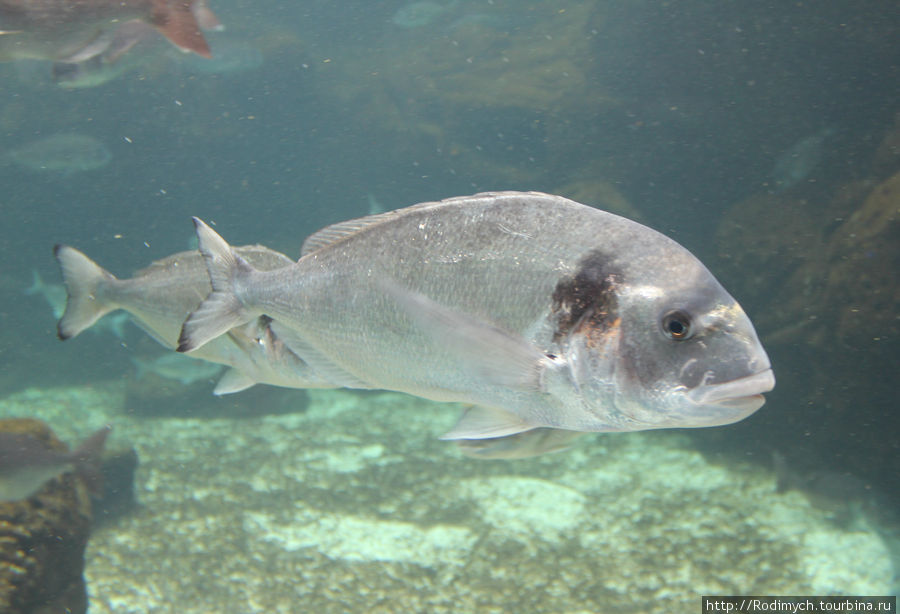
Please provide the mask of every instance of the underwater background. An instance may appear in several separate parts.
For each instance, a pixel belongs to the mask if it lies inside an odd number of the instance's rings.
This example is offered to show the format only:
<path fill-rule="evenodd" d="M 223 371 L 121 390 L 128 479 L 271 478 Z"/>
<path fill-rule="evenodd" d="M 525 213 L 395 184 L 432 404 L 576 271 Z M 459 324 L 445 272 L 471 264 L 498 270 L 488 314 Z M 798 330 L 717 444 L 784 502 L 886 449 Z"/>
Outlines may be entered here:
<path fill-rule="evenodd" d="M 187 57 L 163 43 L 140 50 L 115 77 L 94 87 L 63 87 L 52 80 L 48 62 L 0 63 L 0 417 L 39 417 L 71 446 L 104 424 L 114 425 L 109 448 L 134 448 L 138 459 L 133 508 L 94 527 L 84 560 L 90 612 L 694 612 L 702 594 L 896 594 L 900 586 L 900 449 L 897 376 L 900 372 L 900 16 L 891 2 L 752 3 L 483 0 L 258 3 L 217 0 L 212 7 L 227 29 L 207 34 L 214 59 Z M 778 383 L 761 410 L 738 424 L 710 429 L 589 435 L 559 454 L 527 460 L 478 461 L 436 438 L 453 424 L 458 409 L 394 393 L 257 388 L 221 398 L 211 395 L 218 373 L 158 363 L 166 352 L 136 327 L 121 321 L 62 343 L 55 335 L 61 278 L 51 253 L 54 243 L 72 244 L 119 277 L 192 245 L 191 215 L 212 221 L 233 245 L 262 243 L 296 259 L 303 239 L 326 224 L 421 202 L 489 190 L 536 190 L 557 194 L 635 219 L 672 237 L 699 257 L 749 313 L 772 360 Z"/>

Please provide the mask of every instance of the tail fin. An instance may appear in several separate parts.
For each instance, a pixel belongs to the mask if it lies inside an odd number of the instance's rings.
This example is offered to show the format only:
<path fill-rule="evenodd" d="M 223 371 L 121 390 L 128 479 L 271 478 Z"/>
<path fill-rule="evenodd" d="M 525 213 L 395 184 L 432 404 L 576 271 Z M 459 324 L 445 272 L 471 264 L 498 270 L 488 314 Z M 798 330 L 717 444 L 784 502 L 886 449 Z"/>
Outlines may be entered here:
<path fill-rule="evenodd" d="M 209 275 L 212 291 L 196 310 L 190 314 L 184 323 L 179 337 L 177 352 L 187 352 L 193 350 L 233 328 L 250 320 L 253 316 L 243 306 L 234 291 L 234 279 L 237 274 L 253 272 L 252 267 L 232 250 L 225 240 L 198 218 L 193 218 L 198 240 L 198 247 L 204 257 Z"/>
<path fill-rule="evenodd" d="M 41 293 L 46 289 L 46 285 L 37 270 L 32 271 L 33 280 L 32 285 L 24 290 L 24 294 L 29 296 L 34 295 Z"/>
<path fill-rule="evenodd" d="M 106 321 L 108 324 L 107 328 L 115 337 L 121 340 L 124 340 L 126 335 L 126 324 L 131 321 L 131 317 L 129 313 L 123 311 L 109 317 Z"/>
<path fill-rule="evenodd" d="M 150 369 L 148 363 L 144 360 L 140 358 L 132 356 L 130 359 L 135 368 L 135 379 L 140 380 L 147 374 Z"/>
<path fill-rule="evenodd" d="M 65 340 L 74 337 L 91 326 L 101 317 L 116 308 L 98 300 L 98 286 L 102 283 L 116 278 L 79 251 L 66 245 L 55 245 L 54 254 L 61 269 L 68 295 L 65 311 L 58 323 L 57 329 L 59 338 Z"/>
<path fill-rule="evenodd" d="M 102 489 L 101 458 L 107 437 L 111 429 L 111 425 L 105 425 L 86 440 L 71 454 L 73 464 L 86 483 L 91 493 L 95 495 L 99 494 Z"/>
<path fill-rule="evenodd" d="M 185 51 L 191 51 L 203 57 L 210 58 L 211 54 L 208 44 L 200 30 L 194 7 L 196 0 L 153 0 L 153 11 L 151 21 L 158 30 L 175 45 Z M 200 10 L 204 20 L 208 17 L 201 11 L 209 11 L 204 4 Z"/>

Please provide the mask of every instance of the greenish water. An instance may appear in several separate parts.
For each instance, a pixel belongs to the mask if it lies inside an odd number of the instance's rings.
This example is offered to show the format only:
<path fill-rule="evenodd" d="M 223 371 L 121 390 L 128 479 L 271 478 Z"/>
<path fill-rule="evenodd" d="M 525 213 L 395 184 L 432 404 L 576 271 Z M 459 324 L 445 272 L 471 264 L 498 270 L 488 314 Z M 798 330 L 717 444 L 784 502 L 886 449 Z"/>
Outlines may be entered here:
<path fill-rule="evenodd" d="M 897 592 L 899 470 L 896 413 L 899 128 L 897 17 L 886 2 L 778 6 L 580 2 L 310 3 L 267 6 L 231 0 L 212 5 L 228 29 L 207 35 L 212 49 L 245 50 L 207 71 L 160 43 L 139 49 L 115 79 L 94 88 L 64 89 L 52 83 L 49 62 L 0 63 L 0 201 L 4 222 L 0 230 L 0 414 L 41 417 L 69 443 L 112 421 L 115 441 L 135 446 L 141 459 L 136 488 L 139 511 L 97 531 L 90 542 L 86 571 L 93 612 L 450 611 L 580 612 L 695 612 L 701 594 L 884 594 Z M 131 324 L 59 342 L 53 311 L 40 293 L 26 294 L 36 271 L 48 285 L 61 282 L 50 250 L 55 243 L 74 245 L 122 278 L 157 258 L 192 247 L 191 214 L 210 221 L 235 245 L 259 242 L 296 258 L 304 238 L 326 224 L 368 214 L 374 201 L 385 209 L 493 189 L 543 190 L 626 215 L 672 236 L 703 260 L 749 313 L 772 359 L 779 384 L 761 411 L 737 425 L 687 432 L 589 435 L 568 452 L 522 461 L 477 462 L 439 439 L 459 410 L 394 394 L 260 389 L 215 399 L 208 374 L 191 383 L 138 377 L 132 359 L 157 359 L 162 348 Z M 102 163 L 82 160 L 63 170 L 18 164 L 8 153 L 52 135 L 75 133 L 102 143 Z M 828 503 L 846 496 L 817 486 L 842 476 L 866 486 L 847 517 Z M 782 453 L 797 471 L 794 490 L 776 494 L 771 452 Z"/>

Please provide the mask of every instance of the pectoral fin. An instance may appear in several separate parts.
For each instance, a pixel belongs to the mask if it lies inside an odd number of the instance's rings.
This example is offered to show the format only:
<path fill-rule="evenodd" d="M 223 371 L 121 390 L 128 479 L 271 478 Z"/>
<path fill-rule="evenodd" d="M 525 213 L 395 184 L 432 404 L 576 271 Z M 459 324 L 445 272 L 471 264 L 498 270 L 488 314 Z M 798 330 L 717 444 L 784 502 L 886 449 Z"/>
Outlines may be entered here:
<path fill-rule="evenodd" d="M 435 341 L 436 345 L 452 354 L 473 373 L 496 385 L 512 388 L 537 391 L 541 388 L 542 373 L 550 363 L 549 358 L 519 335 L 504 330 L 475 316 L 449 308 L 436 302 L 423 294 L 404 288 L 392 280 L 384 279 L 380 281 L 381 288 L 398 303 L 414 322 Z"/>

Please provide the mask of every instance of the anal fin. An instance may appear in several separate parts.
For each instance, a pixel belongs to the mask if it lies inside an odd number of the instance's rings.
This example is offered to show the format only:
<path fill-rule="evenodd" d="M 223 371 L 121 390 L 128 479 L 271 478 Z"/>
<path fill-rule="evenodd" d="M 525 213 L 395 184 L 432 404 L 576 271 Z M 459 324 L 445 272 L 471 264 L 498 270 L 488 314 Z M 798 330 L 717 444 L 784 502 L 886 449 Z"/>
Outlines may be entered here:
<path fill-rule="evenodd" d="M 254 386 L 257 382 L 240 370 L 233 368 L 228 368 L 219 380 L 214 389 L 213 393 L 218 396 L 240 392 Z"/>
<path fill-rule="evenodd" d="M 575 431 L 541 427 L 529 431 L 503 437 L 482 439 L 462 439 L 454 441 L 462 453 L 470 457 L 480 459 L 517 459 L 528 458 L 561 451 L 569 448 L 572 441 L 585 433 Z"/>
<path fill-rule="evenodd" d="M 520 417 L 514 414 L 504 410 L 479 406 L 472 406 L 463 413 L 454 427 L 439 437 L 443 440 L 472 439 L 483 439 L 503 437 L 532 430 L 538 426 L 531 424 Z"/>

